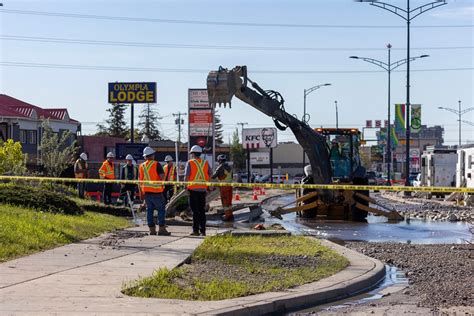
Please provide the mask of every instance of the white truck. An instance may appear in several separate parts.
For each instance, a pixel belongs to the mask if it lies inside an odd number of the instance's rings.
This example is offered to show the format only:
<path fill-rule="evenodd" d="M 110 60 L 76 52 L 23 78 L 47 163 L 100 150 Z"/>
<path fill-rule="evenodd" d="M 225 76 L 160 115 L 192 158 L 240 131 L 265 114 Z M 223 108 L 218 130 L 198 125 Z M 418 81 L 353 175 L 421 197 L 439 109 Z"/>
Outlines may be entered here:
<path fill-rule="evenodd" d="M 429 146 L 423 153 L 421 157 L 421 177 L 420 182 L 421 186 L 434 187 L 454 187 L 456 183 L 456 165 L 458 158 L 456 149 L 444 146 Z M 444 195 L 438 193 L 435 195 Z"/>
<path fill-rule="evenodd" d="M 474 144 L 469 144 L 471 145 L 466 145 L 457 150 L 457 154 L 456 177 L 456 187 L 463 187 L 474 188 Z"/>

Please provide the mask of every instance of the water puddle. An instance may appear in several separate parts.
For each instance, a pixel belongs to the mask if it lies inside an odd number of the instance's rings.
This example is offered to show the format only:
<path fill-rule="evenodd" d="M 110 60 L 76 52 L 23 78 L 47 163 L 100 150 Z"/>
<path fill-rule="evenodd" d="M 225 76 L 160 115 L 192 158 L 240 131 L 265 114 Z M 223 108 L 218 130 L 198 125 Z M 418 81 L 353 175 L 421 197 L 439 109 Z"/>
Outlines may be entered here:
<path fill-rule="evenodd" d="M 405 276 L 405 273 L 393 266 L 386 265 L 386 272 L 385 279 L 371 291 L 342 300 L 334 302 L 328 304 L 320 305 L 295 312 L 286 315 L 309 315 L 323 311 L 333 311 L 337 312 L 340 309 L 365 303 L 379 299 L 385 296 L 403 289 L 408 285 L 408 280 Z"/>
<path fill-rule="evenodd" d="M 304 219 L 297 217 L 295 213 L 283 215 L 283 221 L 265 216 L 265 224 L 281 223 L 285 228 L 295 234 L 300 234 L 309 235 L 334 240 L 350 241 L 393 242 L 424 244 L 463 243 L 472 238 L 468 224 L 464 222 L 456 222 L 436 221 L 412 219 L 408 221 L 390 223 L 385 217 L 369 215 L 367 218 L 368 223 L 364 223 L 340 221 L 332 221 L 312 219 Z M 267 209 L 273 209 L 280 205 L 291 203 L 294 199 L 294 195 L 288 195 L 269 200 L 264 206 Z"/>

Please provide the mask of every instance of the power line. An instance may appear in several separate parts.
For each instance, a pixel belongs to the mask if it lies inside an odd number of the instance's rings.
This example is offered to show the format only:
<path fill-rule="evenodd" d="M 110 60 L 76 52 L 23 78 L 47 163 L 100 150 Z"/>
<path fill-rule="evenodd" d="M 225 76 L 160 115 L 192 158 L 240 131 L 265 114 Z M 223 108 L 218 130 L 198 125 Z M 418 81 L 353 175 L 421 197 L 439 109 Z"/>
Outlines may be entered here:
<path fill-rule="evenodd" d="M 13 35 L 0 35 L 0 39 L 11 41 L 37 42 L 44 43 L 56 43 L 82 45 L 108 46 L 133 47 L 164 48 L 190 49 L 213 50 L 244 50 L 267 51 L 341 51 L 385 51 L 385 48 L 364 48 L 336 47 L 332 48 L 320 47 L 295 47 L 273 46 L 258 46 L 224 45 L 183 44 L 175 43 L 134 42 L 108 41 L 85 39 L 58 38 L 44 37 L 37 37 Z M 427 47 L 411 48 L 418 50 L 454 50 L 473 49 L 474 46 L 453 46 L 451 47 Z M 406 50 L 406 48 L 394 48 L 391 50 Z"/>
<path fill-rule="evenodd" d="M 201 25 L 216 25 L 221 26 L 244 27 L 297 28 L 337 28 L 342 29 L 349 28 L 353 29 L 356 28 L 367 29 L 378 28 L 376 29 L 385 28 L 393 29 L 404 28 L 404 26 L 394 25 L 358 25 L 314 24 L 300 24 L 278 23 L 235 22 L 221 21 L 197 20 L 171 19 L 149 18 L 137 17 L 115 16 L 80 14 L 56 12 L 52 12 L 25 10 L 0 9 L 0 13 L 30 15 L 55 17 L 68 18 L 101 20 L 138 22 L 159 23 L 178 24 Z M 474 25 L 470 24 L 460 24 L 458 25 L 439 25 L 411 26 L 414 28 L 472 28 Z"/>
<path fill-rule="evenodd" d="M 171 68 L 134 67 L 110 66 L 97 66 L 85 65 L 63 64 L 26 63 L 24 62 L 15 62 L 1 61 L 0 65 L 10 67 L 38 68 L 59 69 L 86 70 L 117 71 L 157 72 L 174 73 L 208 73 L 210 69 Z M 358 70 L 253 70 L 252 73 L 257 74 L 350 74 L 373 73 L 385 73 L 385 71 L 371 70 L 362 71 Z M 474 69 L 474 67 L 461 67 L 457 68 L 441 68 L 423 69 L 411 70 L 414 72 L 433 72 L 456 71 L 469 71 Z M 393 72 L 403 72 L 402 70 Z"/>

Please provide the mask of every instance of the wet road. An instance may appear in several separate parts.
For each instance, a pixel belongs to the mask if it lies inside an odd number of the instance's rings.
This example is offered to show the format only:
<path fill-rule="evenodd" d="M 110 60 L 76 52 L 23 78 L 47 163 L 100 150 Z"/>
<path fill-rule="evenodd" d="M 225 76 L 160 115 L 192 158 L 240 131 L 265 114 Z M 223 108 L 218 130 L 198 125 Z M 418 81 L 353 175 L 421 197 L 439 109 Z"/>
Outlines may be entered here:
<path fill-rule="evenodd" d="M 389 223 L 385 217 L 367 216 L 368 223 L 364 223 L 337 221 L 311 220 L 299 218 L 294 214 L 288 214 L 283 216 L 283 221 L 271 217 L 265 216 L 265 224 L 280 223 L 288 230 L 298 234 L 302 234 L 337 240 L 384 242 L 388 241 L 408 243 L 425 244 L 464 243 L 472 237 L 469 231 L 469 225 L 464 222 L 455 222 L 420 220 L 413 220 L 394 223 Z M 268 200 L 263 206 L 268 210 L 273 209 L 280 205 L 291 203 L 294 199 L 294 195 L 288 195 Z"/>

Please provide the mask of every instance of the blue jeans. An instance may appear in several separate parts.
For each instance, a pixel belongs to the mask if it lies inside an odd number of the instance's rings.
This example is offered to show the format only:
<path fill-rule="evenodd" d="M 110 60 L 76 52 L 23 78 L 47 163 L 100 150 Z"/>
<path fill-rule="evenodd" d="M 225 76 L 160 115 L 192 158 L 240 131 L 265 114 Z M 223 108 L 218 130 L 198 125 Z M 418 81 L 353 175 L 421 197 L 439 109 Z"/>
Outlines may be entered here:
<path fill-rule="evenodd" d="M 165 210 L 166 202 L 164 197 L 162 193 L 145 193 L 145 200 L 147 208 L 147 222 L 149 227 L 155 226 L 153 218 L 155 208 L 158 212 L 158 225 L 165 225 Z"/>

